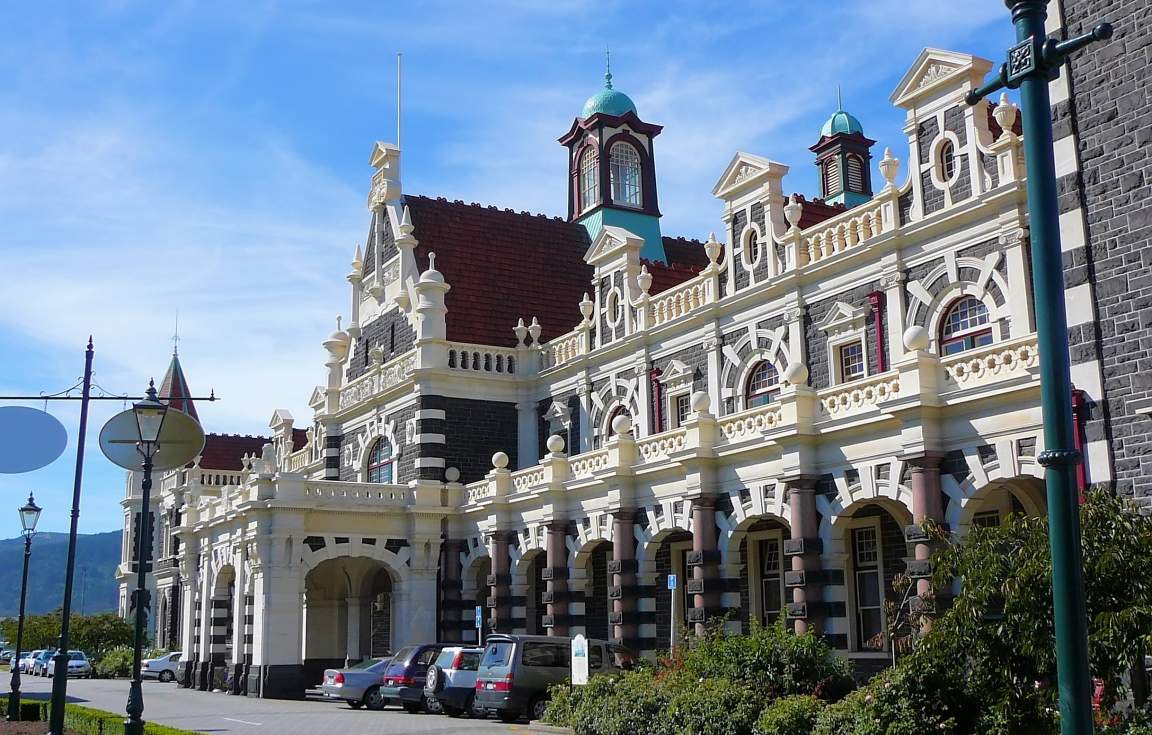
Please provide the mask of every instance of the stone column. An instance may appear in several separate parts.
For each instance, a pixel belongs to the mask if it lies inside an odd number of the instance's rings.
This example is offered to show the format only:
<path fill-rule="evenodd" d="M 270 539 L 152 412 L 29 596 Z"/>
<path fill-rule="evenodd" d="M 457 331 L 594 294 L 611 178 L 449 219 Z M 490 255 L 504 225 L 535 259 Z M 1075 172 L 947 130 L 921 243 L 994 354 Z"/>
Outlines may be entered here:
<path fill-rule="evenodd" d="M 547 586 L 543 599 L 547 607 L 544 624 L 549 630 L 551 635 L 564 636 L 569 635 L 570 614 L 569 616 L 568 559 L 567 539 L 569 524 L 567 520 L 554 520 L 547 525 L 546 566 L 542 573 Z"/>
<path fill-rule="evenodd" d="M 786 572 L 785 579 L 786 586 L 792 590 L 792 603 L 787 606 L 787 616 L 793 623 L 796 632 L 819 631 L 823 624 L 822 595 L 820 565 L 821 542 L 819 537 L 815 496 L 816 478 L 798 478 L 786 481 L 790 514 L 790 537 L 784 544 L 785 555 L 791 559 L 791 570 Z"/>
<path fill-rule="evenodd" d="M 693 532 L 692 549 L 687 558 L 688 565 L 692 571 L 691 579 L 686 580 L 686 591 L 694 596 L 694 607 L 688 611 L 688 622 L 694 624 L 696 635 L 705 634 L 708 618 L 719 613 L 720 580 L 718 562 L 715 496 L 699 496 L 691 499 Z"/>
<path fill-rule="evenodd" d="M 923 602 L 931 592 L 932 556 L 933 545 L 920 526 L 927 519 L 942 525 L 944 519 L 940 480 L 940 464 L 944 455 L 932 452 L 906 460 L 910 466 L 911 478 L 913 524 L 905 529 L 906 542 L 915 543 L 914 560 L 908 563 L 908 573 L 916 582 L 919 609 L 924 611 Z M 928 620 L 924 620 L 924 630 L 931 626 Z"/>
<path fill-rule="evenodd" d="M 466 628 L 462 605 L 462 567 L 461 556 L 465 547 L 465 541 L 448 539 L 444 541 L 441 546 L 440 575 L 441 612 L 440 619 L 440 639 L 445 641 L 464 640 L 463 632 Z M 467 620 L 472 622 L 472 615 L 468 614 Z"/>
<path fill-rule="evenodd" d="M 247 583 L 245 557 L 242 553 L 236 556 L 232 619 L 232 646 L 230 667 L 231 675 L 230 694 L 239 694 L 242 689 L 242 681 L 244 677 L 245 655 L 244 635 L 246 614 L 245 591 Z"/>
<path fill-rule="evenodd" d="M 193 684 L 195 660 L 197 655 L 198 621 L 196 606 L 199 583 L 199 576 L 195 566 L 195 559 L 192 559 L 182 579 L 180 615 L 180 628 L 181 648 L 183 655 L 179 670 L 180 686 L 187 688 Z"/>
<path fill-rule="evenodd" d="M 510 584 L 511 584 L 509 543 L 511 542 L 511 531 L 499 530 L 492 533 L 489 545 L 489 552 L 492 563 L 492 571 L 487 580 L 490 591 L 488 602 L 490 613 L 490 627 L 493 632 L 511 633 L 511 621 L 512 613 Z"/>
<path fill-rule="evenodd" d="M 621 509 L 613 512 L 613 556 L 607 569 L 613 576 L 613 585 L 610 595 L 613 599 L 612 610 L 610 617 L 612 623 L 615 627 L 614 636 L 621 644 L 639 651 L 639 622 L 637 612 L 637 574 L 636 545 L 634 531 L 635 510 L 629 509 Z"/>
<path fill-rule="evenodd" d="M 198 626 L 198 658 L 195 685 L 197 689 L 206 690 L 210 688 L 212 657 L 212 624 L 214 577 L 210 558 L 205 558 L 203 562 L 203 572 L 201 576 L 200 603 Z"/>
<path fill-rule="evenodd" d="M 345 601 L 346 607 L 346 666 L 363 659 L 360 651 L 361 637 L 361 624 L 363 599 L 358 596 L 348 596 Z"/>

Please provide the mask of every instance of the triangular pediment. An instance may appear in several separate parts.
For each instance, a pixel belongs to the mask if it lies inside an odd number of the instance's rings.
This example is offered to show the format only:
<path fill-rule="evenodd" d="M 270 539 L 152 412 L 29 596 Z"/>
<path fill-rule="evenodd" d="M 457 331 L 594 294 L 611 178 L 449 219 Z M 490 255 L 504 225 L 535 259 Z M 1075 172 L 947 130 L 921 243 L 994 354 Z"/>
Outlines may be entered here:
<path fill-rule="evenodd" d="M 714 196 L 723 199 L 730 198 L 735 194 L 758 186 L 771 177 L 781 177 L 789 171 L 787 166 L 756 155 L 738 151 L 733 157 L 713 189 Z"/>
<path fill-rule="evenodd" d="M 558 423 L 567 426 L 571 418 L 571 412 L 568 406 L 558 401 L 554 401 L 544 415 L 544 419 L 550 423 Z"/>
<path fill-rule="evenodd" d="M 686 377 L 690 377 L 694 374 L 692 368 L 680 360 L 673 359 L 669 363 L 660 376 L 661 381 L 666 382 L 672 381 Z"/>
<path fill-rule="evenodd" d="M 275 429 L 285 424 L 290 424 L 294 423 L 294 418 L 288 409 L 277 409 L 270 420 L 269 423 L 270 428 Z"/>
<path fill-rule="evenodd" d="M 826 332 L 837 332 L 864 324 L 865 309 L 851 306 L 843 302 L 837 301 L 825 316 L 816 326 Z"/>
<path fill-rule="evenodd" d="M 326 401 L 326 395 L 325 390 L 318 385 L 314 390 L 309 400 L 309 406 L 312 408 L 317 410 L 323 407 Z"/>
<path fill-rule="evenodd" d="M 938 94 L 940 90 L 946 87 L 966 88 L 969 83 L 979 84 L 992 66 L 992 62 L 972 55 L 932 48 L 925 48 L 902 78 L 890 98 L 893 104 L 899 107 L 910 107 L 915 100 L 930 94 Z"/>
<path fill-rule="evenodd" d="M 400 150 L 396 145 L 382 141 L 378 141 L 374 143 L 370 157 L 370 165 L 377 170 L 383 168 L 387 165 L 394 159 L 399 156 Z"/>
<path fill-rule="evenodd" d="M 645 243 L 641 237 L 623 228 L 612 225 L 605 225 L 602 230 L 584 256 L 584 260 L 591 265 L 602 263 L 633 248 L 638 253 Z"/>

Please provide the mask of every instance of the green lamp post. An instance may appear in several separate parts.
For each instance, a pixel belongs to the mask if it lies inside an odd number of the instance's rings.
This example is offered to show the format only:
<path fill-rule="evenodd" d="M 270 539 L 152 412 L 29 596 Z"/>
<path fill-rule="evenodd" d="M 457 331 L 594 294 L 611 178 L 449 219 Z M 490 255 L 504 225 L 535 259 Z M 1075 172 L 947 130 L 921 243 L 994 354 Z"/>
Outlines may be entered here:
<path fill-rule="evenodd" d="M 1060 67 L 1068 55 L 1092 42 L 1111 38 L 1112 26 L 1103 22 L 1090 33 L 1061 43 L 1047 37 L 1045 30 L 1047 0 L 1005 0 L 1015 25 L 1018 43 L 1010 49 L 996 79 L 967 95 L 968 105 L 1001 88 L 1020 88 L 1034 289 L 1041 376 L 1041 394 L 1046 448 L 1037 459 L 1045 469 L 1053 570 L 1052 585 L 1062 735 L 1090 735 L 1093 731 L 1086 612 L 1082 574 L 1082 556 L 1075 471 L 1081 458 L 1074 444 L 1066 310 L 1064 296 L 1051 114 L 1048 83 L 1058 77 Z"/>

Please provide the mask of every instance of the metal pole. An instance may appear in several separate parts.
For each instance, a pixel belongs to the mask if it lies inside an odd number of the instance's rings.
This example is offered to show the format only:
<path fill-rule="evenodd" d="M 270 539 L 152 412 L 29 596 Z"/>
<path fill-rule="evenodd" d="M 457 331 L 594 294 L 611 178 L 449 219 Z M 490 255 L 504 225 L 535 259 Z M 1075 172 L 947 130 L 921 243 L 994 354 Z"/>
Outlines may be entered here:
<path fill-rule="evenodd" d="M 997 78 L 965 96 L 969 105 L 1001 87 L 1020 88 L 1021 96 L 1034 293 L 1040 365 L 1042 411 L 1046 449 L 1036 458 L 1045 469 L 1052 564 L 1053 611 L 1062 735 L 1091 735 L 1093 728 L 1086 610 L 1082 572 L 1082 556 L 1076 469 L 1081 459 L 1075 440 L 1070 372 L 1053 145 L 1049 82 L 1057 78 L 1062 64 L 1071 53 L 1095 41 L 1109 39 L 1113 30 L 1107 22 L 1096 26 L 1091 33 L 1061 42 L 1048 38 L 1045 28 L 1047 0 L 1005 0 L 1016 29 L 1017 45 L 1011 48 Z"/>
<path fill-rule="evenodd" d="M 29 563 L 31 552 L 32 533 L 26 533 L 25 549 L 24 553 L 16 646 L 11 662 L 11 692 L 9 696 L 8 721 L 21 721 L 20 704 L 21 696 L 19 662 L 22 647 L 25 617 L 25 609 Z"/>
<path fill-rule="evenodd" d="M 1052 589 L 1062 734 L 1087 735 L 1093 732 L 1086 608 L 1084 593 L 1076 466 L 1081 459 L 1075 448 L 1071 407 L 1071 387 L 1068 342 L 1048 78 L 1046 74 L 1031 73 L 1020 82 L 1035 304 L 1037 308 L 1037 336 L 1039 349 L 1042 410 L 1046 448 L 1037 459 L 1045 469 L 1052 564 Z M 1013 0 L 1010 4 L 1018 41 L 1045 39 L 1046 0 Z"/>
<path fill-rule="evenodd" d="M 144 722 L 141 718 L 143 711 L 141 668 L 143 646 L 146 622 L 146 610 L 149 604 L 146 577 L 151 547 L 151 525 L 148 514 L 152 481 L 152 458 L 146 455 L 143 461 L 142 502 L 141 528 L 137 540 L 136 558 L 137 562 L 137 588 L 133 594 L 133 601 L 135 616 L 132 677 L 126 711 L 129 717 L 124 723 L 124 735 L 144 735 Z"/>
<path fill-rule="evenodd" d="M 84 453 L 92 374 L 93 346 L 91 336 L 86 349 L 79 429 L 78 435 L 69 541 L 61 619 L 59 650 L 54 658 L 54 669 L 49 726 L 51 735 L 64 735 L 64 715 L 67 687 L 67 672 L 70 614 L 76 552 L 80 497 L 82 484 Z"/>

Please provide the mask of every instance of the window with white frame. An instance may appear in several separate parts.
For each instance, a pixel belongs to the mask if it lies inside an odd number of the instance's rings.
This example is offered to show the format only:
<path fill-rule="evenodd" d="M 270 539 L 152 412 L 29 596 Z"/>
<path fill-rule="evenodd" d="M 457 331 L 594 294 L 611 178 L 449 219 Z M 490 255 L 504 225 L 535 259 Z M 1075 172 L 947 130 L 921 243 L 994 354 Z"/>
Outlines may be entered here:
<path fill-rule="evenodd" d="M 682 393 L 671 397 L 674 412 L 673 414 L 675 422 L 674 428 L 682 427 L 692 414 L 690 396 L 688 393 Z"/>
<path fill-rule="evenodd" d="M 948 309 L 941 324 L 940 339 L 940 354 L 944 356 L 956 354 L 979 347 L 992 344 L 993 340 L 989 311 L 983 302 L 972 296 L 963 296 Z"/>
<path fill-rule="evenodd" d="M 757 545 L 758 549 L 761 623 L 766 626 L 775 624 L 784 609 L 784 585 L 783 572 L 784 568 L 781 539 L 777 537 L 759 540 Z"/>
<path fill-rule="evenodd" d="M 757 265 L 760 259 L 762 250 L 757 231 L 753 228 L 749 227 L 746 231 L 743 238 L 742 258 L 743 264 L 746 268 L 751 269 Z"/>
<path fill-rule="evenodd" d="M 750 408 L 767 405 L 777 400 L 780 392 L 779 383 L 779 376 L 775 366 L 769 361 L 763 360 L 751 371 L 746 384 L 746 407 Z"/>
<path fill-rule="evenodd" d="M 996 528 L 1000 526 L 1000 515 L 998 510 L 991 510 L 976 513 L 973 518 L 973 526 L 980 528 Z"/>
<path fill-rule="evenodd" d="M 579 165 L 579 206 L 581 211 L 588 209 L 599 201 L 598 193 L 599 161 L 596 150 L 592 147 L 587 147 L 580 156 Z"/>
<path fill-rule="evenodd" d="M 852 529 L 852 556 L 854 580 L 856 631 L 859 648 L 863 650 L 885 650 L 885 628 L 883 606 L 883 573 L 879 529 L 875 526 L 865 526 Z"/>
<path fill-rule="evenodd" d="M 839 376 L 842 383 L 864 377 L 866 373 L 863 343 L 861 340 L 854 340 L 836 348 L 838 359 Z"/>
<path fill-rule="evenodd" d="M 613 145 L 610 150 L 610 171 L 613 203 L 629 206 L 638 207 L 642 206 L 641 195 L 641 162 L 639 154 L 634 146 L 628 143 L 618 142 Z"/>
<path fill-rule="evenodd" d="M 940 145 L 938 156 L 938 169 L 937 174 L 939 179 L 945 183 L 950 183 L 956 174 L 956 168 L 957 164 L 956 160 L 955 147 L 951 140 L 946 140 Z"/>

